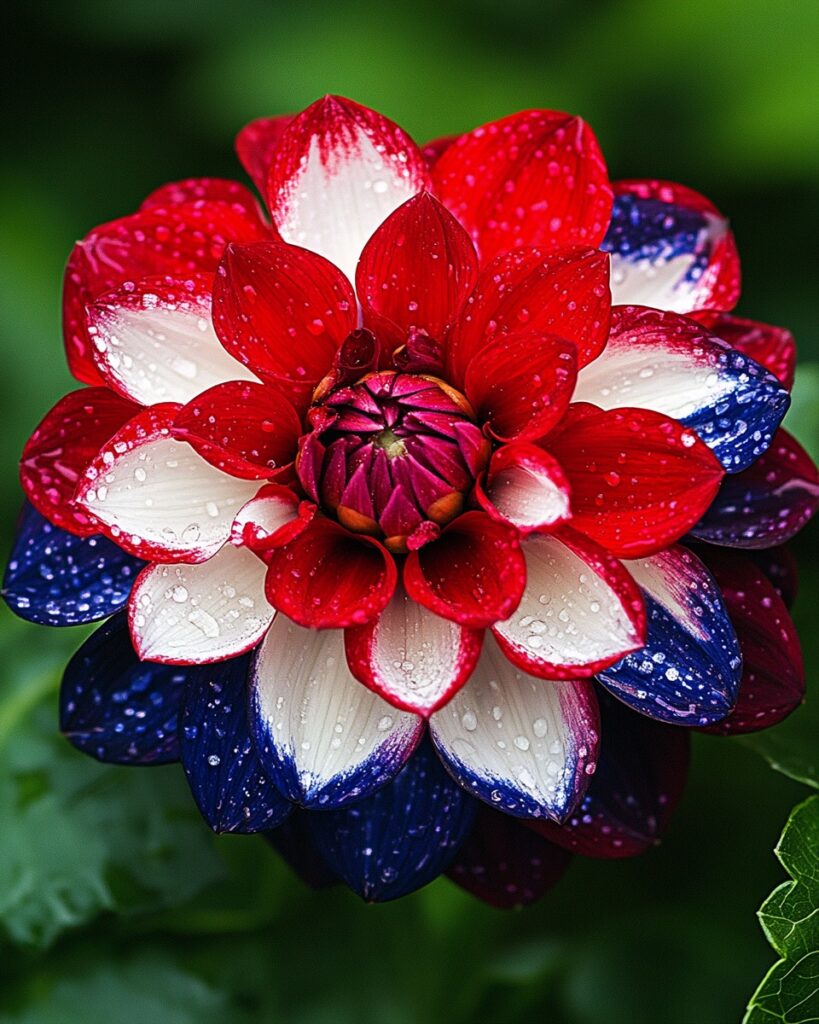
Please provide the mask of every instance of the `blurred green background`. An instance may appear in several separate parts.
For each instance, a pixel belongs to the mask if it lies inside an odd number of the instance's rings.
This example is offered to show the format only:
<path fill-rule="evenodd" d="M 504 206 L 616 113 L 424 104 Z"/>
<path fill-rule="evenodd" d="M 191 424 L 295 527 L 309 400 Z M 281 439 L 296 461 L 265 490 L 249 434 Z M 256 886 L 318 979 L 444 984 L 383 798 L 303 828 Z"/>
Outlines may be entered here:
<path fill-rule="evenodd" d="M 106 769 L 82 758 L 55 736 L 55 699 L 60 667 L 85 634 L 27 627 L 3 612 L 0 681 L 0 1023 L 5 1024 L 196 1024 L 269 1021 L 290 1024 L 530 1024 L 695 1024 L 735 1022 L 773 956 L 755 920 L 756 907 L 784 875 L 771 852 L 791 807 L 810 790 L 768 766 L 760 751 L 795 777 L 815 777 L 817 717 L 810 703 L 771 736 L 755 745 L 696 736 L 693 779 L 668 839 L 653 853 L 630 863 L 578 861 L 558 888 L 533 909 L 506 914 L 482 907 L 444 879 L 398 904 L 367 908 L 348 892 L 309 893 L 258 839 L 212 839 L 192 811 L 180 770 Z M 58 313 L 62 268 L 72 242 L 95 224 L 130 211 L 158 184 L 187 175 L 240 176 L 230 146 L 236 129 L 255 116 L 298 110 L 325 92 L 341 92 L 388 114 L 421 139 L 465 129 L 522 107 L 549 106 L 580 113 L 595 126 L 614 177 L 655 176 L 679 180 L 704 192 L 731 216 L 745 266 L 742 314 L 793 328 L 803 361 L 787 426 L 817 455 L 819 344 L 815 330 L 815 272 L 819 5 L 813 0 L 688 0 L 684 3 L 530 0 L 418 0 L 411 4 L 337 0 L 281 6 L 261 0 L 81 0 L 8 6 L 3 16 L 5 143 L 0 163 L 0 248 L 2 551 L 7 551 L 21 494 L 15 480 L 17 455 L 36 421 L 71 384 L 62 356 Z M 814 612 L 819 594 L 808 538 L 799 540 L 803 585 L 796 613 L 806 643 L 810 683 L 819 651 Z"/>

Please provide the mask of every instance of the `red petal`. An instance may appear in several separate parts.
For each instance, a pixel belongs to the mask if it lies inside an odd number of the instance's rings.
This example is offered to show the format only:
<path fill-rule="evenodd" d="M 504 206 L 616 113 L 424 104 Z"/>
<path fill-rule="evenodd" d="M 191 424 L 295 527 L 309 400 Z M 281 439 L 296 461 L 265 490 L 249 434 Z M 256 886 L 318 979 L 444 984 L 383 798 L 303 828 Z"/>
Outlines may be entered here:
<path fill-rule="evenodd" d="M 462 383 L 469 361 L 495 334 L 529 332 L 554 334 L 574 342 L 578 351 L 578 365 L 582 367 L 602 351 L 608 335 L 611 304 L 609 285 L 608 255 L 595 250 L 570 250 L 550 255 L 539 249 L 522 249 L 502 255 L 481 272 L 474 291 L 452 331 L 447 348 L 447 366 L 454 384 Z"/>
<path fill-rule="evenodd" d="M 471 291 L 477 276 L 477 258 L 468 235 L 449 212 L 428 193 L 420 193 L 400 207 L 377 229 L 364 248 L 356 272 L 356 291 L 362 306 L 365 325 L 375 331 L 381 341 L 390 341 L 393 348 L 404 344 L 410 331 L 420 331 L 435 339 L 441 339 Z"/>
<path fill-rule="evenodd" d="M 746 553 L 772 584 L 777 593 L 781 597 L 787 608 L 792 608 L 798 592 L 799 575 L 797 561 L 792 551 L 788 545 L 784 544 L 770 549 L 749 550 Z"/>
<path fill-rule="evenodd" d="M 443 530 L 440 538 L 409 554 L 404 569 L 404 584 L 410 597 L 437 614 L 471 628 L 484 628 L 509 616 L 519 603 L 525 584 L 525 564 L 514 529 L 493 520 L 484 513 L 475 511 L 460 516 Z"/>
<path fill-rule="evenodd" d="M 365 623 L 378 616 L 390 600 L 397 581 L 397 571 L 391 555 L 374 539 L 360 535 L 352 535 L 338 524 L 327 519 L 316 519 L 297 537 L 287 545 L 271 552 L 266 583 L 266 594 L 271 604 L 302 626 L 317 628 L 341 628 Z"/>
<path fill-rule="evenodd" d="M 309 251 L 281 243 L 267 243 L 229 247 L 219 267 L 214 287 L 213 306 L 214 327 L 223 345 L 235 358 L 281 390 L 299 407 L 308 401 L 314 385 L 327 373 L 338 347 L 356 326 L 356 302 L 352 288 L 338 269 L 321 257 Z"/>
<path fill-rule="evenodd" d="M 457 139 L 459 135 L 448 135 L 435 138 L 422 145 L 421 150 L 424 157 L 431 169 L 444 153 Z"/>
<path fill-rule="evenodd" d="M 537 334 L 502 334 L 492 339 L 470 361 L 465 378 L 465 390 L 481 421 L 485 421 L 489 431 L 495 438 L 504 441 L 532 441 L 544 437 L 559 421 L 567 411 L 577 376 L 577 353 L 573 343 L 560 337 Z"/>
<path fill-rule="evenodd" d="M 544 110 L 524 111 L 483 126 L 457 139 L 443 154 L 434 166 L 435 191 L 471 234 L 484 263 L 503 251 L 526 245 L 542 246 L 547 251 L 570 245 L 597 246 L 606 234 L 613 200 L 605 163 L 595 136 L 583 120 L 560 112 Z"/>
<path fill-rule="evenodd" d="M 80 536 L 98 533 L 99 527 L 94 518 L 73 503 L 74 494 L 86 468 L 106 442 L 139 410 L 138 406 L 114 394 L 106 388 L 84 388 L 65 395 L 46 415 L 25 445 L 21 458 L 20 477 L 24 492 L 36 509 L 56 525 Z"/>
<path fill-rule="evenodd" d="M 229 474 L 245 479 L 268 479 L 294 461 L 298 439 L 301 433 L 301 421 L 292 406 L 285 397 L 271 387 L 249 381 L 231 381 L 210 388 L 183 407 L 174 421 L 172 434 L 179 440 L 187 441 L 211 464 Z"/>
<path fill-rule="evenodd" d="M 215 270 L 226 244 L 231 241 L 256 241 L 269 235 L 257 216 L 252 217 L 226 202 L 199 201 L 147 209 L 97 227 L 72 249 L 65 272 L 63 294 L 63 331 L 69 368 L 77 378 L 87 383 L 102 383 L 91 354 L 92 346 L 86 328 L 86 306 L 101 295 L 126 283 L 151 275 L 183 276 L 190 273 Z"/>
<path fill-rule="evenodd" d="M 250 122 L 239 132 L 235 140 L 235 149 L 240 161 L 262 195 L 266 197 L 268 177 L 275 153 L 284 132 L 293 117 L 289 115 L 260 118 Z"/>
<path fill-rule="evenodd" d="M 792 334 L 788 329 L 725 314 L 719 314 L 708 321 L 711 331 L 726 342 L 769 370 L 790 390 L 793 385 L 796 361 L 796 345 Z"/>
<path fill-rule="evenodd" d="M 316 515 L 317 507 L 309 501 L 299 501 L 298 497 L 290 488 L 277 484 L 267 484 L 239 510 L 233 522 L 230 540 L 235 546 L 245 546 L 262 556 L 267 550 L 287 544 L 304 531 Z"/>
<path fill-rule="evenodd" d="M 647 556 L 673 543 L 699 520 L 716 495 L 724 472 L 718 460 L 692 430 L 661 414 L 642 409 L 617 409 L 580 418 L 571 429 L 548 441 L 548 449 L 557 457 L 569 480 L 572 491 L 573 526 L 588 535 L 619 557 L 633 558 Z"/>
<path fill-rule="evenodd" d="M 227 203 L 237 211 L 249 219 L 258 221 L 260 228 L 264 229 L 262 214 L 258 201 L 248 188 L 241 183 L 226 179 L 214 178 L 189 178 L 163 185 L 148 195 L 141 205 L 141 210 L 206 201 L 215 201 Z"/>
<path fill-rule="evenodd" d="M 558 462 L 540 447 L 526 443 L 514 443 L 500 447 L 492 456 L 484 481 L 476 482 L 475 495 L 482 508 L 493 518 L 511 524 L 523 532 L 559 525 L 570 518 L 570 487 Z"/>
<path fill-rule="evenodd" d="M 730 617 L 738 636 L 743 659 L 743 673 L 736 705 L 727 717 L 702 731 L 725 735 L 752 732 L 769 727 L 783 720 L 803 702 L 805 691 L 804 667 L 798 634 L 784 603 L 769 580 L 746 556 L 713 549 L 697 549 L 719 584 Z"/>

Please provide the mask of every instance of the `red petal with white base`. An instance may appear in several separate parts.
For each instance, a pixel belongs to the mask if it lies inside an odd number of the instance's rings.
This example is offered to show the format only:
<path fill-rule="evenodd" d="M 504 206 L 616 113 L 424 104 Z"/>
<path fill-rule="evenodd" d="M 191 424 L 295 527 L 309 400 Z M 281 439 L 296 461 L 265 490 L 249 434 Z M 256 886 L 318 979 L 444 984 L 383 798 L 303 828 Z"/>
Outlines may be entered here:
<path fill-rule="evenodd" d="M 179 405 L 163 404 L 143 410 L 120 429 L 104 446 L 88 467 L 76 493 L 76 501 L 98 522 L 98 529 L 129 553 L 150 561 L 199 563 L 211 558 L 228 539 L 235 514 L 255 493 L 259 484 L 235 479 L 210 466 L 188 444 L 174 440 L 171 433 L 173 421 L 179 410 Z"/>
<path fill-rule="evenodd" d="M 712 549 L 699 550 L 719 585 L 739 640 L 743 661 L 743 675 L 736 704 L 727 717 L 701 731 L 725 735 L 753 732 L 776 724 L 784 719 L 802 703 L 805 693 L 805 672 L 798 634 L 784 603 L 769 580 L 746 556 Z"/>
<path fill-rule="evenodd" d="M 447 365 L 451 380 L 457 385 L 462 383 L 470 360 L 497 334 L 532 332 L 556 335 L 574 342 L 578 352 L 578 365 L 582 366 L 594 359 L 603 349 L 608 335 L 611 305 L 607 254 L 594 250 L 573 249 L 551 255 L 541 249 L 520 249 L 500 256 L 481 272 L 474 290 L 451 332 L 446 351 Z"/>
<path fill-rule="evenodd" d="M 264 243 L 229 247 L 218 269 L 213 292 L 213 316 L 216 332 L 227 351 L 259 376 L 275 385 L 297 404 L 308 400 L 313 387 L 328 370 L 338 347 L 356 326 L 357 308 L 352 287 L 336 267 L 312 252 L 282 243 Z"/>
<path fill-rule="evenodd" d="M 69 367 L 74 375 L 86 383 L 102 383 L 92 357 L 92 345 L 87 333 L 86 306 L 100 296 L 126 283 L 151 275 L 170 275 L 180 277 L 193 273 L 214 271 L 226 244 L 231 241 L 250 242 L 268 237 L 269 233 L 257 216 L 251 216 L 223 201 L 200 201 L 147 209 L 97 227 L 72 249 L 65 272 L 63 296 L 63 330 Z"/>
<path fill-rule="evenodd" d="M 100 374 L 112 390 L 140 404 L 149 405 L 164 402 L 186 402 L 208 388 L 224 381 L 251 378 L 250 372 L 226 352 L 216 335 L 211 322 L 211 298 L 213 274 L 192 274 L 183 278 L 147 277 L 127 284 L 101 297 L 87 307 L 88 332 L 93 344 L 93 357 Z"/>
<path fill-rule="evenodd" d="M 316 506 L 306 501 L 300 501 L 297 495 L 289 488 L 276 484 L 267 484 L 246 504 L 240 509 L 233 523 L 230 539 L 232 544 L 247 547 L 260 554 L 271 549 L 288 543 L 305 530 L 316 514 Z"/>
<path fill-rule="evenodd" d="M 359 256 L 367 240 L 390 213 L 430 184 L 426 163 L 418 147 L 403 130 L 383 116 L 348 99 L 330 96 L 316 102 L 292 120 L 278 144 L 268 180 L 268 202 L 274 224 L 285 241 L 310 249 L 332 261 L 353 281 Z"/>
<path fill-rule="evenodd" d="M 345 645 L 348 664 L 354 676 L 395 706 L 427 717 L 448 701 L 470 676 L 479 658 L 483 635 L 481 631 L 469 629 L 437 615 L 411 599 L 399 582 L 390 602 L 378 618 L 367 625 L 348 629 L 345 634 Z"/>
<path fill-rule="evenodd" d="M 335 522 L 325 519 L 316 519 L 298 536 L 287 545 L 275 549 L 269 554 L 266 593 L 271 604 L 301 625 L 320 629 L 339 628 L 366 623 L 380 614 L 390 600 L 396 585 L 397 571 L 392 557 L 381 544 L 371 538 L 360 535 L 354 536 Z"/>
<path fill-rule="evenodd" d="M 226 545 L 209 560 L 197 565 L 173 564 L 154 564 L 145 568 L 138 577 L 129 601 L 129 623 L 134 648 L 142 660 L 174 664 L 201 664 L 220 661 L 243 653 L 255 646 L 264 636 L 275 614 L 264 596 L 265 565 L 250 551 Z"/>
<path fill-rule="evenodd" d="M 40 423 L 24 447 L 20 465 L 20 478 L 25 495 L 38 511 L 56 525 L 76 535 L 84 536 L 100 532 L 96 520 L 74 502 L 75 492 L 85 470 L 105 443 L 138 411 L 138 407 L 103 388 L 84 388 L 65 395 Z"/>
<path fill-rule="evenodd" d="M 214 178 L 190 178 L 166 184 L 153 191 L 142 203 L 140 209 L 146 209 L 206 201 L 215 201 L 228 203 L 250 218 L 258 220 L 260 226 L 264 226 L 258 201 L 249 189 L 241 183 L 226 179 Z"/>
<path fill-rule="evenodd" d="M 227 473 L 245 479 L 264 479 L 275 475 L 294 461 L 301 425 L 300 419 L 287 399 L 273 388 L 259 383 L 243 381 L 234 381 L 216 385 L 195 398 L 182 408 L 174 421 L 173 436 L 192 445 L 206 461 Z"/>
<path fill-rule="evenodd" d="M 511 524 L 523 532 L 560 525 L 571 517 L 570 490 L 567 480 L 558 462 L 540 447 L 526 443 L 515 443 L 502 446 L 492 456 L 484 482 L 476 483 L 475 495 L 482 508 L 493 518 Z"/>
<path fill-rule="evenodd" d="M 238 134 L 234 142 L 235 149 L 241 163 L 261 194 L 266 195 L 268 177 L 275 153 L 284 132 L 291 121 L 292 116 L 280 116 L 259 118 L 247 124 Z"/>
<path fill-rule="evenodd" d="M 470 361 L 465 378 L 465 392 L 490 434 L 500 441 L 533 441 L 544 437 L 562 418 L 568 409 L 577 376 L 577 350 L 572 342 L 555 336 L 536 334 L 500 334 L 489 341 Z"/>
<path fill-rule="evenodd" d="M 377 229 L 364 248 L 356 272 L 356 291 L 362 306 L 365 325 L 374 331 L 383 343 L 390 342 L 392 348 L 403 345 L 410 331 L 421 332 L 434 339 L 442 339 L 470 293 L 477 277 L 477 257 L 469 237 L 451 214 L 428 193 L 422 193 L 403 204 Z"/>
<path fill-rule="evenodd" d="M 612 206 L 612 193 L 605 163 L 594 134 L 582 119 L 551 110 L 531 110 L 511 115 L 480 127 L 458 138 L 438 159 L 433 170 L 437 194 L 471 234 L 484 263 L 503 251 L 526 245 L 536 245 L 548 250 L 579 244 L 597 247 L 606 233 Z"/>
<path fill-rule="evenodd" d="M 796 346 L 792 333 L 785 328 L 771 325 L 726 314 L 721 314 L 708 319 L 710 331 L 772 372 L 790 391 L 793 385 L 796 362 Z"/>
<path fill-rule="evenodd" d="M 430 719 L 430 733 L 437 749 L 449 771 L 469 792 L 498 810 L 521 818 L 549 818 L 560 822 L 574 809 L 587 787 L 595 768 L 599 739 L 598 707 L 591 680 L 549 682 L 521 672 L 508 662 L 492 637 L 487 636 L 479 663 L 467 684 Z"/>
<path fill-rule="evenodd" d="M 492 519 L 483 512 L 466 512 L 447 526 L 437 540 L 408 555 L 404 569 L 404 585 L 410 597 L 436 614 L 470 628 L 480 629 L 508 616 L 518 604 L 525 585 L 525 565 L 515 530 Z"/>
<path fill-rule="evenodd" d="M 714 499 L 725 472 L 708 447 L 690 429 L 661 414 L 642 409 L 618 409 L 583 416 L 570 431 L 564 431 L 548 442 L 549 451 L 558 459 L 571 485 L 573 525 L 619 557 L 634 558 L 653 554 L 677 540 L 697 522 Z"/>
<path fill-rule="evenodd" d="M 522 670 L 542 678 L 563 679 L 588 677 L 644 645 L 646 633 L 646 612 L 639 588 L 622 564 L 593 542 L 565 526 L 554 535 L 532 534 L 521 543 L 526 563 L 526 588 L 514 615 L 493 626 L 493 633 L 506 656 Z"/>

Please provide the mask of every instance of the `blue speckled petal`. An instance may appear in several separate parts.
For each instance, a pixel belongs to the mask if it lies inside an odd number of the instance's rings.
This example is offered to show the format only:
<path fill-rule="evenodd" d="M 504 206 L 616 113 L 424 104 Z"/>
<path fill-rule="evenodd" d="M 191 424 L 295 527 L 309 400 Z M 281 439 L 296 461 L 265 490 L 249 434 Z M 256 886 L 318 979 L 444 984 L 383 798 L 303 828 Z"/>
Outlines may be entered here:
<path fill-rule="evenodd" d="M 637 711 L 656 719 L 679 725 L 702 726 L 721 720 L 729 713 L 736 700 L 742 672 L 742 662 L 739 645 L 718 586 L 704 565 L 687 549 L 675 546 L 650 557 L 627 562 L 628 569 L 643 591 L 648 615 L 648 635 L 645 647 L 598 674 L 598 679 L 612 693 Z"/>
<path fill-rule="evenodd" d="M 145 563 L 121 550 L 116 544 L 100 535 L 79 537 L 53 525 L 27 502 L 22 512 L 19 530 L 5 574 L 2 594 L 11 609 L 23 619 L 40 624 L 66 626 L 96 621 L 119 611 L 126 603 L 137 575 Z"/>
<path fill-rule="evenodd" d="M 187 667 L 169 666 L 140 662 L 132 647 L 125 613 L 121 613 L 100 627 L 81 647 L 71 659 L 64 673 L 60 695 L 60 727 L 71 743 L 80 750 L 104 762 L 133 765 L 165 764 L 179 760 L 177 722 L 188 671 Z"/>
<path fill-rule="evenodd" d="M 309 826 L 327 865 L 355 891 L 368 901 L 386 901 L 405 895 L 429 883 L 448 867 L 473 820 L 476 804 L 447 774 L 428 742 L 423 742 L 396 778 L 376 793 L 346 808 L 332 811 L 316 811 L 309 815 Z"/>
<path fill-rule="evenodd" d="M 190 670 L 190 680 L 185 694 L 181 736 L 181 758 L 192 792 L 201 812 L 212 829 L 217 832 L 253 833 L 275 828 L 286 818 L 291 806 L 265 775 L 251 739 L 248 722 L 248 678 L 250 654 Z"/>

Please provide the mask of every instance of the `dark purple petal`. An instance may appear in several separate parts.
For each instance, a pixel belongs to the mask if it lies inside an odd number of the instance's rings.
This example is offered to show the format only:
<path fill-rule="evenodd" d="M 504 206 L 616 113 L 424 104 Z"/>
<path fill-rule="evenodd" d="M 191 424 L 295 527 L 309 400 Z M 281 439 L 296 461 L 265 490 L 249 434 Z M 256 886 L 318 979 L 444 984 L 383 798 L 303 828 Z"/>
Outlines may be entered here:
<path fill-rule="evenodd" d="M 292 812 L 280 826 L 264 834 L 265 838 L 295 873 L 306 885 L 315 890 L 326 888 L 339 883 L 339 879 L 325 863 L 312 837 L 309 822 L 310 812 L 294 807 Z"/>

